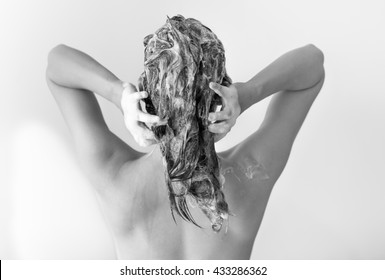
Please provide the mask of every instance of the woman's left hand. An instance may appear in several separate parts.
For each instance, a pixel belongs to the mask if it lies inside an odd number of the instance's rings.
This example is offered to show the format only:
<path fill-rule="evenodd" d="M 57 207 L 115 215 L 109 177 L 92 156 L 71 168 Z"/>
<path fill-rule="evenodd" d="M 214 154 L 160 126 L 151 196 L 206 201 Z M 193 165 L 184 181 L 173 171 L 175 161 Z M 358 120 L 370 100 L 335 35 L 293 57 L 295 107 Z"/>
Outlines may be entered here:
<path fill-rule="evenodd" d="M 216 142 L 222 139 L 231 129 L 235 124 L 237 119 L 241 112 L 241 110 L 238 99 L 238 92 L 235 86 L 226 87 L 216 83 L 211 82 L 209 86 L 213 90 L 221 97 L 222 101 L 222 106 L 221 111 L 217 112 L 213 112 L 209 113 L 208 119 L 211 123 L 208 128 L 210 132 L 215 133 L 214 140 Z"/>

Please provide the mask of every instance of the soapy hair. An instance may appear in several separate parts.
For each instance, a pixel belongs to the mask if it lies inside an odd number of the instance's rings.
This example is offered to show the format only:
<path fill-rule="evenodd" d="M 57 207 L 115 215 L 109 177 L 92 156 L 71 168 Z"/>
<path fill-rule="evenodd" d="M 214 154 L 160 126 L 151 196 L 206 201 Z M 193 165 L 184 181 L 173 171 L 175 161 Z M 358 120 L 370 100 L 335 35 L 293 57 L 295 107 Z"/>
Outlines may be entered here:
<path fill-rule="evenodd" d="M 220 171 L 220 164 L 214 146 L 214 134 L 208 131 L 208 116 L 221 102 L 220 97 L 209 88 L 209 83 L 214 82 L 227 86 L 231 85 L 231 80 L 225 70 L 225 53 L 222 43 L 212 31 L 197 20 L 179 15 L 167 19 L 166 23 L 153 34 L 146 36 L 144 40 L 145 52 L 144 72 L 139 79 L 139 89 L 147 91 L 149 95 L 145 100 L 147 112 L 168 120 L 166 125 L 151 127 L 160 145 L 165 169 L 165 178 L 168 189 L 171 211 L 174 220 L 174 211 L 184 219 L 197 225 L 189 210 L 187 198 L 192 199 L 209 219 L 213 230 L 217 232 L 221 230 L 224 221 L 228 219 L 228 207 L 222 189 L 222 183 Z"/>

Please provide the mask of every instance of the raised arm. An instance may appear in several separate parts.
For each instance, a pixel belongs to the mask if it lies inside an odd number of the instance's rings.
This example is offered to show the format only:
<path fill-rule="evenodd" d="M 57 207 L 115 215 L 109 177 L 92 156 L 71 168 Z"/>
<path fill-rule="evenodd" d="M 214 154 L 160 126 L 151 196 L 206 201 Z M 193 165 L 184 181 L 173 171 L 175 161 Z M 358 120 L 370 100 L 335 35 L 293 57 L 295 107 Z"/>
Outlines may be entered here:
<path fill-rule="evenodd" d="M 280 57 L 247 82 L 238 86 L 241 108 L 242 112 L 250 106 L 270 95 L 274 94 L 269 105 L 264 119 L 258 131 L 250 136 L 240 144 L 238 152 L 240 156 L 249 152 L 258 160 L 262 162 L 270 173 L 269 175 L 273 181 L 277 180 L 282 172 L 286 164 L 290 154 L 293 143 L 314 101 L 322 87 L 324 79 L 323 54 L 319 49 L 312 45 L 308 45 L 289 52 Z"/>
<path fill-rule="evenodd" d="M 242 112 L 261 100 L 275 93 L 282 91 L 298 91 L 307 89 L 312 87 L 324 79 L 324 70 L 323 63 L 324 59 L 323 54 L 318 48 L 311 44 L 288 52 L 277 59 L 257 74 L 246 83 L 239 83 L 235 84 L 238 91 L 240 107 Z"/>
<path fill-rule="evenodd" d="M 98 103 L 94 93 L 98 94 L 115 104 L 120 110 L 124 111 L 121 105 L 123 88 L 122 81 L 91 57 L 82 52 L 64 45 L 59 45 L 51 50 L 48 56 L 48 64 L 46 73 L 47 83 L 70 129 L 72 135 L 79 155 L 87 170 L 94 176 L 113 176 L 119 169 L 121 165 L 140 156 L 140 153 L 131 148 L 112 133 L 108 128 L 104 120 Z M 134 93 L 135 89 L 133 85 L 128 85 L 126 91 L 130 91 L 129 99 L 134 106 L 141 97 L 139 93 Z"/>
<path fill-rule="evenodd" d="M 50 51 L 48 57 L 47 74 L 47 78 L 57 85 L 69 88 L 87 90 L 87 91 L 96 93 L 110 101 L 116 105 L 120 109 L 121 92 L 123 91 L 122 82 L 111 72 L 87 54 L 65 45 L 58 45 Z"/>
<path fill-rule="evenodd" d="M 215 90 L 228 97 L 229 103 L 228 112 L 222 115 L 216 114 L 214 118 L 220 121 L 212 131 L 216 133 L 224 133 L 230 126 L 229 121 L 237 117 L 237 106 L 240 106 L 240 114 L 254 104 L 267 97 L 274 94 L 268 108 L 264 119 L 258 130 L 242 142 L 230 150 L 232 156 L 238 160 L 250 156 L 264 164 L 270 173 L 270 177 L 276 180 L 281 173 L 288 159 L 295 138 L 312 104 L 322 87 L 324 79 L 323 53 L 313 45 L 306 46 L 293 50 L 283 55 L 266 67 L 246 83 L 237 83 L 228 88 L 216 85 Z M 231 102 L 230 97 L 237 97 L 238 102 Z M 254 129 L 251 123 L 250 129 Z"/>

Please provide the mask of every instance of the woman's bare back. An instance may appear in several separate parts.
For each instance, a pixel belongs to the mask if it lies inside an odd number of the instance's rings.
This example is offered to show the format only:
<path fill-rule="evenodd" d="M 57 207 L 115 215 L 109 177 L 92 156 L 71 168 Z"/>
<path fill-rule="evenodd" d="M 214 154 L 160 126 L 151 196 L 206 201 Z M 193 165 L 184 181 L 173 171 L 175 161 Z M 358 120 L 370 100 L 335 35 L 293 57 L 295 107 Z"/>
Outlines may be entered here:
<path fill-rule="evenodd" d="M 123 184 L 119 184 L 99 193 L 101 203 L 114 237 L 118 258 L 127 259 L 249 259 L 254 241 L 263 217 L 272 187 L 268 172 L 261 163 L 250 157 L 237 158 L 228 153 L 220 155 L 223 175 L 225 179 L 224 192 L 232 214 L 229 218 L 228 224 L 224 226 L 220 233 L 215 233 L 211 228 L 210 222 L 192 200 L 188 204 L 194 218 L 201 228 L 185 221 L 175 214 L 176 223 L 172 218 L 160 153 L 158 147 L 153 152 L 127 164 L 122 171 Z"/>
<path fill-rule="evenodd" d="M 49 54 L 47 70 L 47 83 L 70 129 L 77 151 L 88 175 L 93 182 L 114 237 L 118 257 L 130 259 L 211 259 L 224 259 L 249 258 L 252 250 L 253 243 L 261 223 L 272 188 L 282 172 L 287 162 L 295 139 L 314 101 L 321 89 L 324 81 L 323 54 L 318 48 L 311 44 L 291 51 L 281 56 L 245 83 L 236 83 L 229 87 L 217 86 L 216 93 L 223 97 L 228 109 L 240 107 L 241 113 L 268 96 L 274 95 L 269 103 L 264 120 L 258 129 L 254 120 L 249 123 L 250 129 L 255 132 L 230 150 L 221 154 L 222 173 L 225 178 L 224 192 L 231 214 L 226 234 L 226 225 L 218 235 L 212 231 L 208 220 L 197 207 L 190 207 L 193 216 L 202 229 L 188 223 L 175 216 L 176 225 L 171 216 L 161 157 L 158 149 L 147 155 L 140 154 L 120 139 L 107 127 L 94 93 L 101 95 L 122 110 L 122 82 L 108 70 L 86 54 L 64 45 L 57 46 Z M 145 97 L 144 92 L 132 92 L 126 93 L 131 99 L 132 114 L 127 116 L 128 120 L 135 125 L 133 136 L 141 140 L 145 136 L 135 130 L 142 128 L 145 121 L 138 118 L 145 113 L 138 109 L 139 100 Z M 238 115 L 230 112 L 220 111 L 215 114 L 215 120 L 224 120 L 216 124 L 218 129 L 210 132 L 218 135 L 226 134 L 234 124 Z"/>

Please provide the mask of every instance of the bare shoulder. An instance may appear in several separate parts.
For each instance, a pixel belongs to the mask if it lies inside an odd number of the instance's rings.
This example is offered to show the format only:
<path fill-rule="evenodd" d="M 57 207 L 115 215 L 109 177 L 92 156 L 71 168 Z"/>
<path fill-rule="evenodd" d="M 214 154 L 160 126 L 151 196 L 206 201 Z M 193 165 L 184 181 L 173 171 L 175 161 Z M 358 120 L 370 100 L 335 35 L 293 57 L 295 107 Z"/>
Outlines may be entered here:
<path fill-rule="evenodd" d="M 94 157 L 90 157 L 81 153 L 80 158 L 84 169 L 96 190 L 101 191 L 104 193 L 109 190 L 115 190 L 120 184 L 120 182 L 127 182 L 127 174 L 131 172 L 135 172 L 136 163 L 145 156 L 145 154 L 135 150 L 113 133 L 109 133 L 109 153 L 102 157 L 99 157 L 99 160 L 95 160 Z"/>
<path fill-rule="evenodd" d="M 163 180 L 159 180 L 159 175 L 163 175 L 162 161 L 161 161 L 159 149 L 155 148 L 152 152 L 148 153 L 136 152 L 135 156 L 134 158 L 122 157 L 123 160 L 119 161 L 119 165 L 115 166 L 115 174 L 113 183 L 117 188 L 122 189 L 120 190 L 129 188 L 131 191 L 136 188 L 140 189 L 144 186 L 148 184 L 155 184 L 160 181 L 163 182 Z"/>

